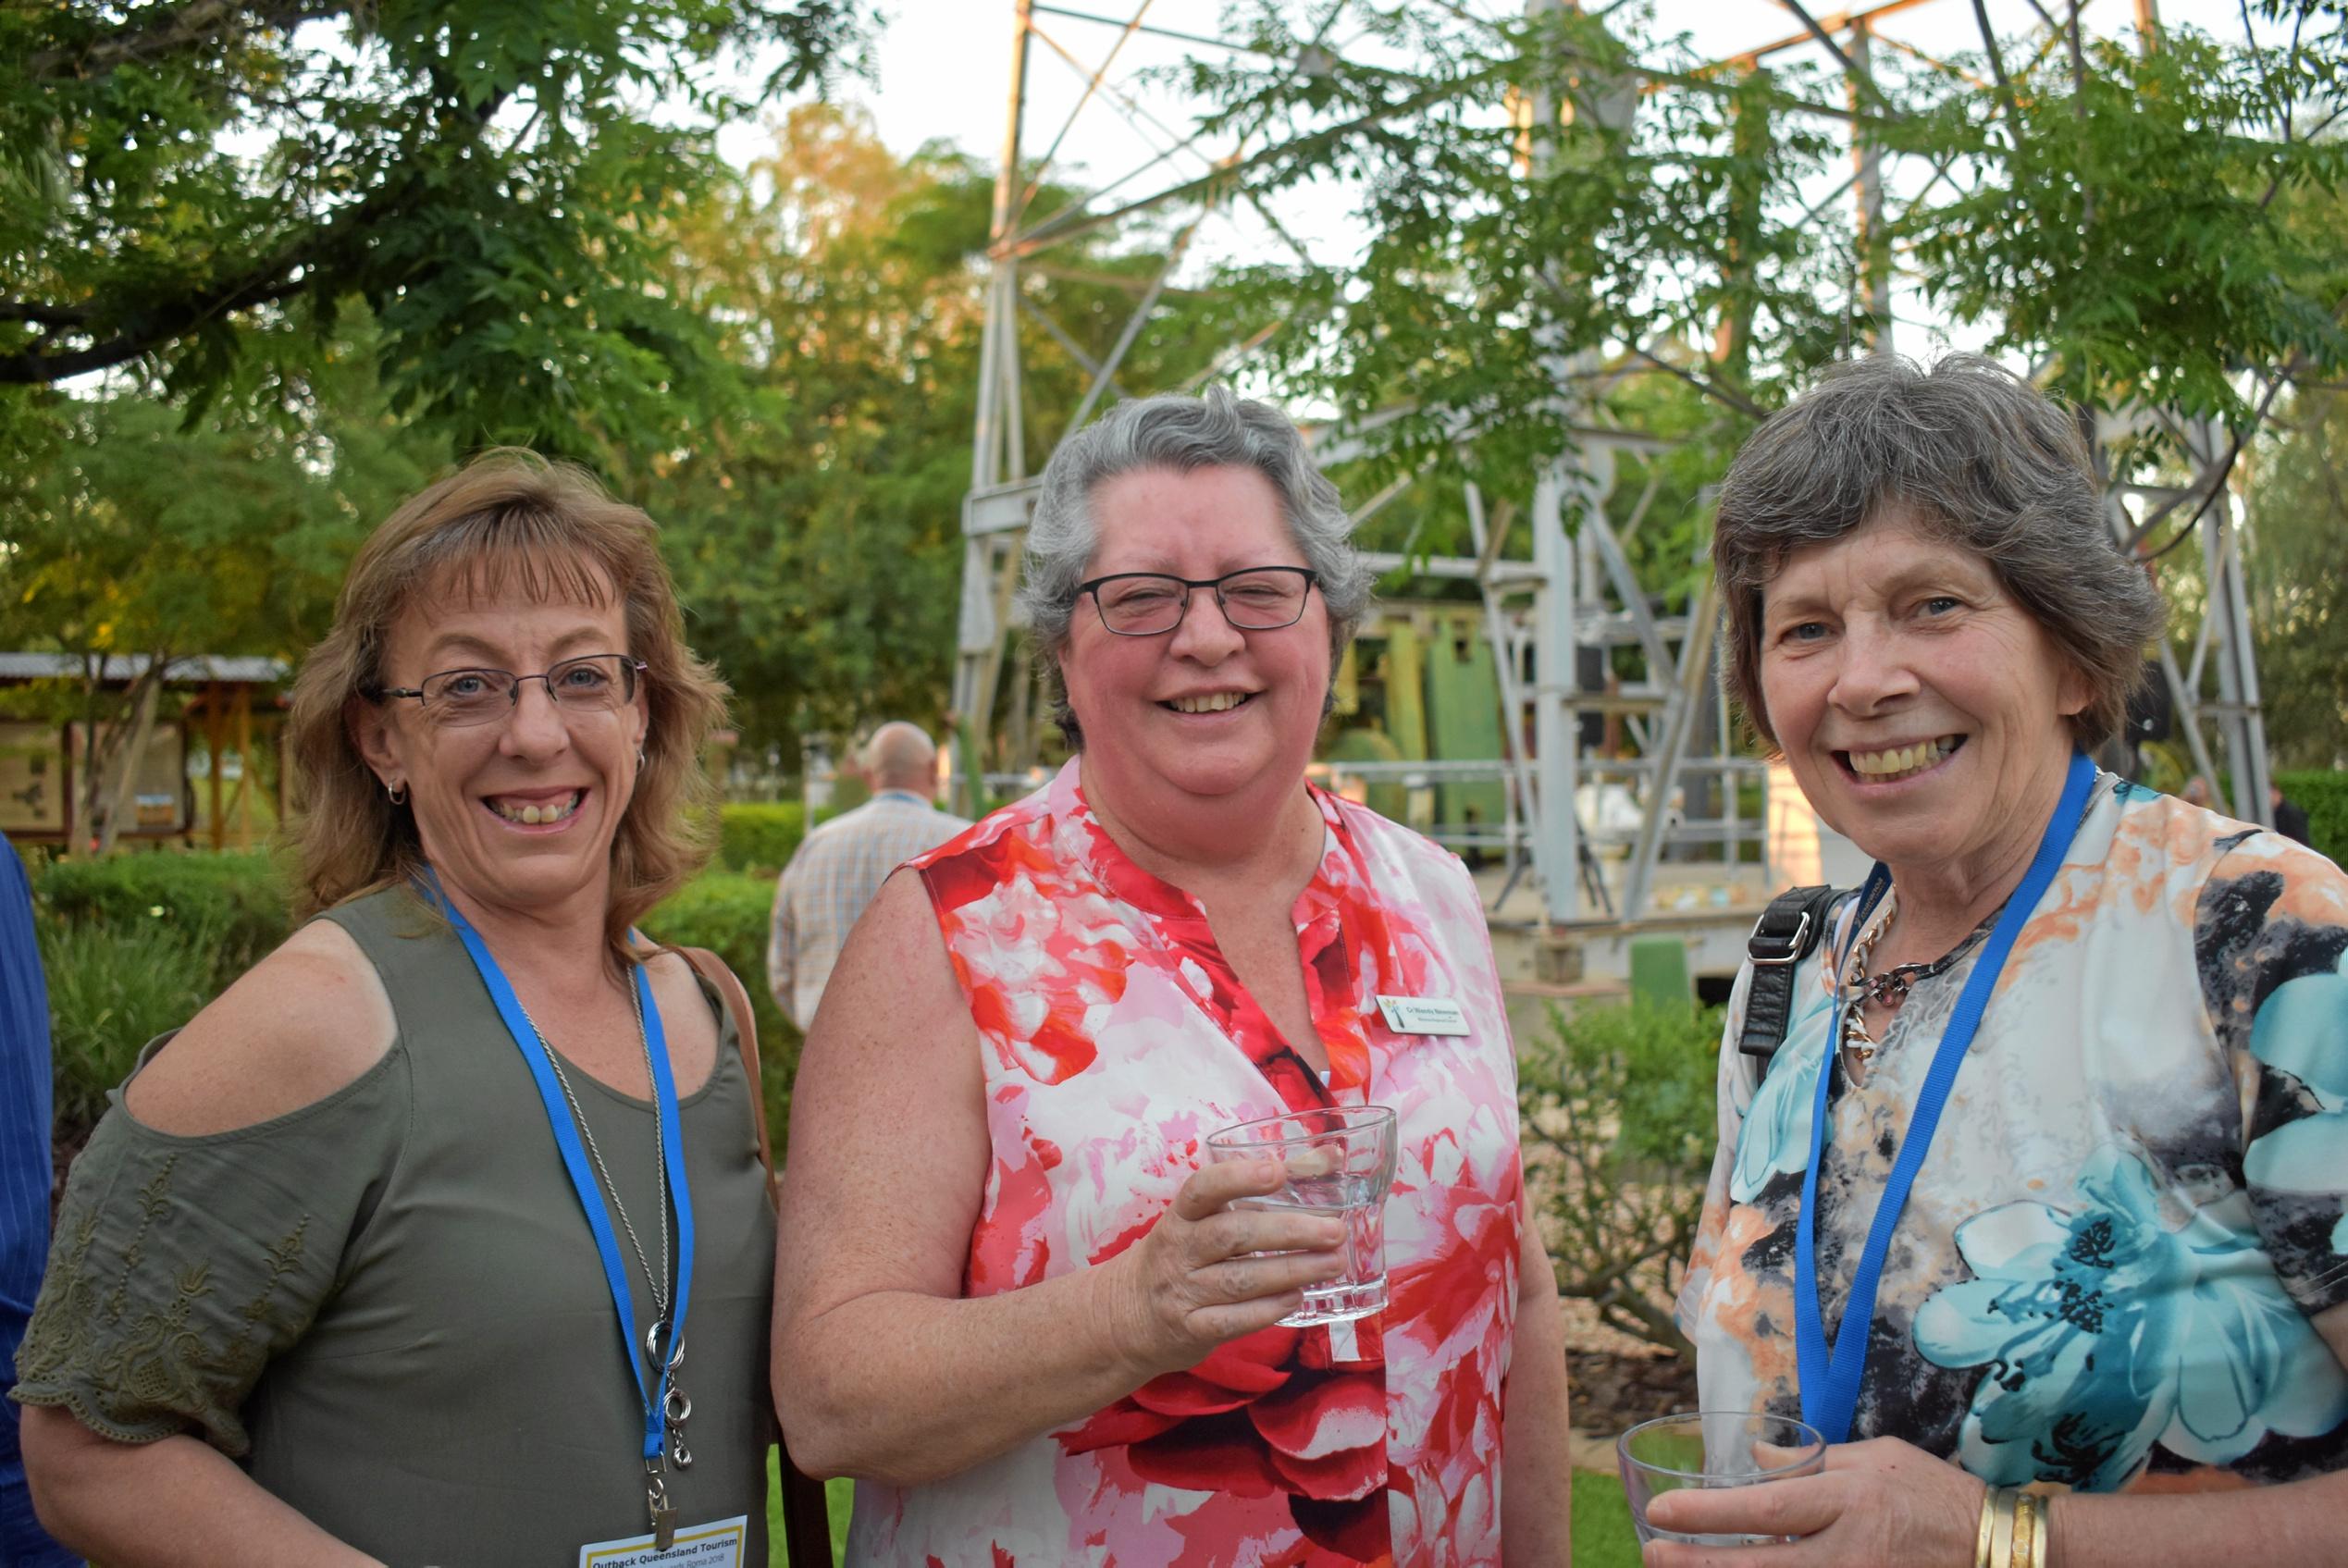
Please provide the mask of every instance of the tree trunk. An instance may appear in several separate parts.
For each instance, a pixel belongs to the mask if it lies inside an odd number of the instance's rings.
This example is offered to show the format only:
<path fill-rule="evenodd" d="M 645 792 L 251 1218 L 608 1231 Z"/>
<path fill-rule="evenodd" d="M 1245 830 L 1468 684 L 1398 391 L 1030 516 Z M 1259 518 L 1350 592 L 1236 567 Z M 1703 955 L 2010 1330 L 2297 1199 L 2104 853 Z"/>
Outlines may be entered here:
<path fill-rule="evenodd" d="M 168 658 L 167 650 L 155 650 L 149 666 L 125 698 L 130 710 L 127 731 L 117 724 L 111 762 L 117 770 L 111 791 L 111 801 L 98 823 L 97 854 L 105 855 L 115 846 L 123 819 L 135 811 L 136 781 L 140 764 L 154 725 Z"/>

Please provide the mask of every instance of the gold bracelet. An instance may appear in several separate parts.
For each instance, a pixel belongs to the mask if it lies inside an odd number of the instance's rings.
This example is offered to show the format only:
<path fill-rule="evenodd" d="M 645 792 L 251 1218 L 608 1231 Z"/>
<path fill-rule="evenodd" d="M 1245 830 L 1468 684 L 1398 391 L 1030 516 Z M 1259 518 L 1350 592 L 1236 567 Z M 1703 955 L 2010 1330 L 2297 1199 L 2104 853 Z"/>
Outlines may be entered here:
<path fill-rule="evenodd" d="M 1991 1549 L 1997 1494 L 1997 1488 L 1985 1487 L 1981 1511 L 1976 1549 L 1973 1559 L 1973 1568 L 1992 1568 Z"/>
<path fill-rule="evenodd" d="M 2016 1519 L 2011 1552 L 2007 1568 L 2039 1568 L 2037 1547 L 2038 1499 L 2029 1492 L 2016 1492 L 2015 1497 Z"/>
<path fill-rule="evenodd" d="M 1991 1549 L 1988 1561 L 1992 1568 L 2014 1568 L 2013 1549 L 2018 1518 L 2017 1502 L 2020 1494 L 2012 1488 L 2000 1488 L 1995 1492 L 1996 1505 L 1994 1512 Z"/>

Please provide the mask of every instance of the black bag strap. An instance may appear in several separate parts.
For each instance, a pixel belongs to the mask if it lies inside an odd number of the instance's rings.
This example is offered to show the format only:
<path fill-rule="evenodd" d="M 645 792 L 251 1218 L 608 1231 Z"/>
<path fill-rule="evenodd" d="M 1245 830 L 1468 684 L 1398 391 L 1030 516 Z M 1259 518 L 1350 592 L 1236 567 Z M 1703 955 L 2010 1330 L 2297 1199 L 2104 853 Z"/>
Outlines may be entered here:
<path fill-rule="evenodd" d="M 1738 1050 L 1759 1060 L 1758 1076 L 1765 1076 L 1772 1058 L 1783 1042 L 1790 1020 L 1796 968 L 1819 945 L 1836 891 L 1830 885 L 1795 887 L 1778 895 L 1766 908 L 1749 937 L 1748 951 L 1753 968 Z"/>

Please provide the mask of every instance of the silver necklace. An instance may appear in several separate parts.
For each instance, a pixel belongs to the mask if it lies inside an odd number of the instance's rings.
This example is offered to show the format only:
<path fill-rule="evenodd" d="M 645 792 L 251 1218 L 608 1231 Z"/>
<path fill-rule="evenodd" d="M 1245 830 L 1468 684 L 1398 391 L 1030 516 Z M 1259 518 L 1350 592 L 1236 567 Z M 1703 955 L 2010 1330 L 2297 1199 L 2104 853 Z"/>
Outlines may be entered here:
<path fill-rule="evenodd" d="M 671 1201 L 666 1174 L 665 1133 L 656 1106 L 654 1122 L 661 1266 L 654 1272 L 559 1056 L 525 1007 L 521 1010 L 550 1063 L 605 1192 L 646 1278 L 657 1315 L 647 1330 L 644 1349 L 652 1386 L 658 1388 L 661 1362 L 661 1338 L 670 1320 L 671 1241 L 669 1221 Z M 681 1335 L 671 1344 L 666 1361 L 669 1382 L 664 1410 L 670 1460 L 681 1470 L 690 1468 L 693 1459 L 683 1439 L 683 1429 L 693 1407 L 679 1387 L 678 1376 L 686 1355 Z M 633 983 L 628 987 L 649 1082 L 657 1083 L 640 993 Z M 656 1523 L 666 1508 L 665 1493 L 655 1475 L 651 1478 Z"/>
<path fill-rule="evenodd" d="M 1841 1047 L 1847 1054 L 1848 1066 L 1864 1068 L 1879 1047 L 1863 1019 L 1864 1009 L 1872 1003 L 1882 1003 L 1896 1011 L 1918 982 L 1943 974 L 1981 944 L 1995 924 L 1996 910 L 1948 952 L 1934 961 L 1898 965 L 1873 976 L 1867 972 L 1873 949 L 1892 923 L 1897 896 L 1895 889 L 1885 896 L 1881 919 L 1862 936 L 1855 940 L 1837 987 L 1849 997 L 1844 1006 Z"/>

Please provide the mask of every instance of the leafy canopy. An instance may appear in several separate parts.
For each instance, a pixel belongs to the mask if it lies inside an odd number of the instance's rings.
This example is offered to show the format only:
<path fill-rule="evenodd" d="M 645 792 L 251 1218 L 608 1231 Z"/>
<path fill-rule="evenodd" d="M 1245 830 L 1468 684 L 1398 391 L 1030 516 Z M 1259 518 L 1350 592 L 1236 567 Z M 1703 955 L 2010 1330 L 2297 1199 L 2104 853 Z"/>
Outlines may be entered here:
<path fill-rule="evenodd" d="M 657 288 L 651 221 L 713 177 L 707 124 L 740 109 L 720 67 L 750 58 L 774 62 L 770 90 L 802 88 L 859 56 L 868 22 L 859 0 L 636 0 L 466 5 L 451 0 L 229 0 L 120 5 L 63 1 L 0 8 L 0 385 L 35 386 L 122 365 L 157 374 L 172 401 L 199 406 L 227 384 L 241 354 L 284 347 L 267 329 L 287 321 L 323 336 L 352 298 L 373 310 L 393 406 L 429 417 L 465 445 L 519 440 L 571 451 L 658 444 L 691 426 L 691 404 L 723 384 L 700 321 Z"/>
<path fill-rule="evenodd" d="M 1724 448 L 1823 360 L 1858 349 L 1871 333 L 1862 250 L 1900 260 L 1950 321 L 1988 328 L 1996 352 L 2042 366 L 2056 388 L 2092 406 L 2143 401 L 2246 426 L 2245 374 L 2336 378 L 2348 365 L 2341 310 L 2348 277 L 2336 238 L 2294 227 L 2287 215 L 2348 176 L 2348 139 L 2335 133 L 2347 26 L 2336 6 L 2268 4 L 2255 40 L 2225 43 L 2173 28 L 2153 48 L 2082 39 L 2075 24 L 2000 39 L 1945 66 L 1881 49 L 1856 93 L 1839 69 L 1707 63 L 1636 4 L 1489 20 L 1467 7 L 1385 5 L 1348 10 L 1368 25 L 1343 57 L 1304 46 L 1315 8 L 1292 0 L 1258 0 L 1242 14 L 1256 56 L 1195 66 L 1191 78 L 1223 126 L 1266 125 L 1275 145 L 1231 176 L 1259 202 L 1312 180 L 1341 179 L 1358 193 L 1368 240 L 1358 257 L 1234 267 L 1227 280 L 1266 310 L 1287 308 L 1298 324 L 1267 349 L 1284 388 L 1358 416 L 1400 405 L 1413 410 L 1368 436 L 1392 471 L 1462 465 L 1500 483 L 1576 448 L 1576 422 L 1612 419 L 1626 375 L 1668 374 L 1712 399 Z M 1825 195 L 1858 139 L 1901 155 L 1908 177 L 1881 232 L 1860 246 L 1842 191 Z"/>

